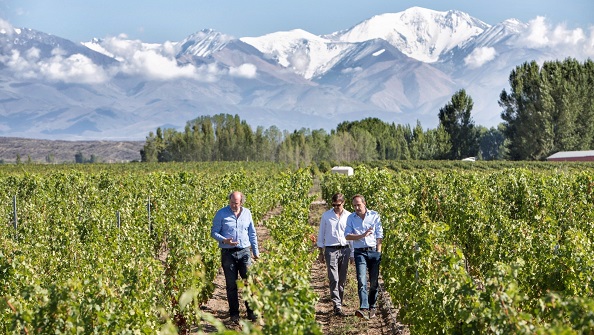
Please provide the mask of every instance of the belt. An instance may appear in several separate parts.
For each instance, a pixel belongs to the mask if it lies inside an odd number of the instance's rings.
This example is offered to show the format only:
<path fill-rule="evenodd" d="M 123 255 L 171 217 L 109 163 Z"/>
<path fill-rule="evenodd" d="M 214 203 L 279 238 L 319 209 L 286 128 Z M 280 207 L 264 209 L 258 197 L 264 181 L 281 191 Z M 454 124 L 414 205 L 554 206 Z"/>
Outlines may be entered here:
<path fill-rule="evenodd" d="M 222 248 L 222 250 L 230 252 L 237 252 L 245 249 L 249 247 L 243 248 L 235 247 L 233 248 Z"/>
<path fill-rule="evenodd" d="M 364 247 L 362 248 L 355 248 L 355 251 L 376 251 L 376 247 Z"/>
<path fill-rule="evenodd" d="M 350 246 L 348 245 L 335 245 L 331 246 L 327 246 L 324 248 L 328 248 L 339 249 L 347 248 Z"/>

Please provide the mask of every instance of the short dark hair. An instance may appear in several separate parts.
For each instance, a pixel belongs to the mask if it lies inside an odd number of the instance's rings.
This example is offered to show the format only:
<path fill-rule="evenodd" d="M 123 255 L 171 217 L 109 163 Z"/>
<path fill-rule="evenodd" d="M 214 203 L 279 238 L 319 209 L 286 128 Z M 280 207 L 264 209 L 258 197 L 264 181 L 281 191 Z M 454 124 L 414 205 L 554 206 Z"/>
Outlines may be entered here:
<path fill-rule="evenodd" d="M 345 202 L 345 198 L 343 194 L 341 193 L 335 193 L 332 197 L 332 202 L 341 201 L 339 202 L 343 203 Z"/>

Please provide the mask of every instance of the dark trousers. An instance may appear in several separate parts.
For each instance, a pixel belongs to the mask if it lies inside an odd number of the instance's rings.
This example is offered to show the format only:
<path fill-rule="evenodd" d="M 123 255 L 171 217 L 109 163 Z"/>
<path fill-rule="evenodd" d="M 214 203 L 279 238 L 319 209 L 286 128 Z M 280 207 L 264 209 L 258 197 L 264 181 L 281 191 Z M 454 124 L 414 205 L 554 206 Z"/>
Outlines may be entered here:
<path fill-rule="evenodd" d="M 229 312 L 230 316 L 239 316 L 239 302 L 237 281 L 239 276 L 243 279 L 247 278 L 248 267 L 251 265 L 251 252 L 250 247 L 242 249 L 221 249 L 221 260 L 226 282 L 226 289 L 227 299 L 229 306 Z M 248 316 L 253 314 L 246 301 L 245 304 Z"/>
<path fill-rule="evenodd" d="M 325 247 L 325 257 L 331 297 L 335 309 L 341 309 L 344 293 L 344 287 L 346 282 L 348 266 L 351 248 L 345 248 Z"/>

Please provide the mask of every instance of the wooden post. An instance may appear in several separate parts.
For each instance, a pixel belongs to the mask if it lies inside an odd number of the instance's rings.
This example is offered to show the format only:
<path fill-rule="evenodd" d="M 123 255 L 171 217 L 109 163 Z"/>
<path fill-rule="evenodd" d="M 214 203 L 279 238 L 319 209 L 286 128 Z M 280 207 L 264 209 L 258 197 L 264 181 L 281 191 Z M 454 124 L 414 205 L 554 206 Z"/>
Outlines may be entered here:
<path fill-rule="evenodd" d="M 151 206 L 150 197 L 149 195 L 147 202 L 148 221 L 149 225 L 149 233 L 152 233 L 153 229 L 151 219 Z"/>
<path fill-rule="evenodd" d="M 13 198 L 13 219 L 14 217 L 13 223 L 15 231 L 17 230 L 18 226 L 17 208 L 16 195 L 14 195 Z"/>

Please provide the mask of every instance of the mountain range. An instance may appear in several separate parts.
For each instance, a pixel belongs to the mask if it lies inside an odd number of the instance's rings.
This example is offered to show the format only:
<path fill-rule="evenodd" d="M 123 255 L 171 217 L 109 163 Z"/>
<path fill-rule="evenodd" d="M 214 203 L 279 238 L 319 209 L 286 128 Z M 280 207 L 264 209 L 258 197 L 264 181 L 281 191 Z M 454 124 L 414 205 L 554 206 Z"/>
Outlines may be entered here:
<path fill-rule="evenodd" d="M 498 98 L 503 89 L 509 90 L 508 78 L 511 71 L 523 62 L 535 60 L 539 62 L 573 57 L 583 61 L 594 54 L 592 39 L 581 30 L 569 31 L 557 27 L 552 35 L 542 17 L 525 24 L 512 18 L 492 26 L 463 12 L 453 10 L 442 12 L 413 6 L 402 12 L 377 15 L 350 28 L 325 35 L 315 35 L 300 29 L 276 32 L 262 36 L 237 38 L 209 29 L 199 31 L 178 42 L 152 44 L 119 36 L 78 43 L 28 28 L 4 28 L 0 30 L 0 136 L 71 140 L 141 140 L 158 127 L 182 129 L 188 121 L 200 116 L 224 113 L 236 114 L 253 126 L 276 127 L 290 131 L 302 128 L 331 130 L 343 121 L 377 117 L 387 122 L 415 125 L 419 121 L 425 129 L 437 126 L 439 109 L 445 105 L 456 91 L 464 88 L 474 101 L 473 118 L 476 124 L 492 127 L 501 122 Z"/>

